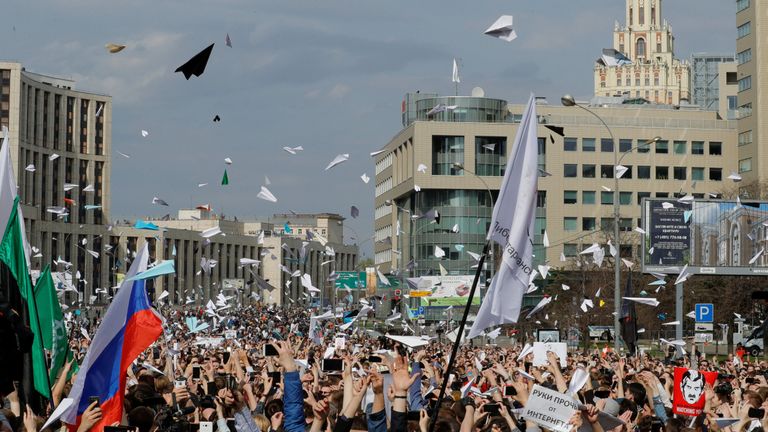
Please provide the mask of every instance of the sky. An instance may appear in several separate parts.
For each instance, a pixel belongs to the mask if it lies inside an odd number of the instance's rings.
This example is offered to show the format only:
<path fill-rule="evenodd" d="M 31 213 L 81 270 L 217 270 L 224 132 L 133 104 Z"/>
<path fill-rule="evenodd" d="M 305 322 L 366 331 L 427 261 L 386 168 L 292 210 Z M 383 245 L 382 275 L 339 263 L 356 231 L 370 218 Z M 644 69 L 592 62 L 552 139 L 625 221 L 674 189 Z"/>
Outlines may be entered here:
<path fill-rule="evenodd" d="M 113 96 L 111 206 L 113 220 L 162 215 L 200 204 L 211 204 L 215 211 L 243 219 L 263 219 L 282 212 L 335 212 L 347 217 L 345 238 L 357 237 L 361 243 L 373 234 L 374 162 L 369 153 L 380 148 L 401 130 L 400 104 L 405 92 L 414 91 L 453 94 L 452 59 L 459 59 L 461 80 L 459 94 L 468 94 L 475 85 L 484 88 L 487 96 L 524 104 L 530 91 L 556 104 L 562 94 L 570 93 L 579 98 L 589 98 L 593 91 L 593 64 L 603 48 L 611 46 L 614 21 L 624 22 L 624 0 L 411 1 L 309 0 L 121 0 L 6 0 L 1 8 L 0 59 L 21 62 L 29 71 L 75 79 L 77 89 Z M 665 19 L 673 26 L 677 57 L 686 59 L 694 52 L 734 53 L 735 47 L 735 2 L 720 0 L 670 0 L 663 3 Z M 175 69 L 211 43 L 216 44 L 204 75 L 186 80 Z M 508 43 L 482 34 L 501 14 L 514 15 L 518 39 Z M 267 175 L 277 204 L 255 198 Z M 328 171 L 323 170 L 336 155 L 348 152 L 350 160 Z M 128 46 L 119 54 L 109 54 L 103 46 L 109 42 Z M 155 195 L 171 204 L 169 208 L 151 205 Z M 281 148 L 303 146 L 305 150 L 293 156 Z M 361 209 L 359 218 L 349 217 L 352 204 Z M 225 167 L 228 171 L 230 185 L 220 186 Z M 359 178 L 364 172 L 372 179 L 367 185 Z M 370 240 L 361 251 L 371 257 Z M 224 45 L 227 32 L 234 47 Z M 234 164 L 225 166 L 227 156 Z"/>

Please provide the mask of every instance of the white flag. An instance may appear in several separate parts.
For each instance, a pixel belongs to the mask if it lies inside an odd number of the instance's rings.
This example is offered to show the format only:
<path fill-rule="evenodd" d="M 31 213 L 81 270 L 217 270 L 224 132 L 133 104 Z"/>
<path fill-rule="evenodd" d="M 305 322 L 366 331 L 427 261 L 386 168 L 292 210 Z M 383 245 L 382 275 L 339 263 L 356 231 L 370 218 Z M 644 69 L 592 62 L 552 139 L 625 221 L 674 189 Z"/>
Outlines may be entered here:
<path fill-rule="evenodd" d="M 458 67 L 457 63 L 455 58 L 453 59 L 453 63 L 452 82 L 455 83 L 460 83 L 460 79 Z"/>
<path fill-rule="evenodd" d="M 487 239 L 492 240 L 503 247 L 502 263 L 498 272 L 493 279 L 468 336 L 470 338 L 480 335 L 484 329 L 506 323 L 516 323 L 519 317 L 523 299 L 533 268 L 532 258 L 533 252 L 532 238 L 534 229 L 538 173 L 537 117 L 536 113 L 535 98 L 532 93 L 517 132 L 513 148 L 514 153 L 508 162 L 498 199 L 493 210 L 493 215 Z"/>
<path fill-rule="evenodd" d="M 1 229 L 5 230 L 7 226 L 12 210 L 14 202 L 18 194 L 10 153 L 9 132 L 6 126 L 2 126 L 3 137 L 2 146 L 0 150 L 0 225 Z M 31 248 L 27 240 L 21 205 L 18 203 L 18 219 L 20 226 L 20 230 L 23 241 L 26 261 L 29 268 L 31 268 L 30 262 Z M 2 235 L 0 235 L 0 240 L 2 240 Z"/>

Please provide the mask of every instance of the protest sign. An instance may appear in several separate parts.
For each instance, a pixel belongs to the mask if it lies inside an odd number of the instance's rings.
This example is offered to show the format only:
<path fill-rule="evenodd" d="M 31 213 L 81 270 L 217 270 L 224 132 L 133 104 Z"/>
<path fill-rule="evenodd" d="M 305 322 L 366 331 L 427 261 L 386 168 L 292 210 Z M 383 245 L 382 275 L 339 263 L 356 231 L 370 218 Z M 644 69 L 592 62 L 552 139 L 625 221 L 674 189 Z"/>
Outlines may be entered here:
<path fill-rule="evenodd" d="M 567 343 L 552 343 L 534 342 L 533 349 L 534 358 L 533 361 L 533 366 L 546 366 L 548 363 L 547 356 L 547 352 L 550 351 L 554 352 L 558 356 L 561 368 L 567 367 Z"/>
<path fill-rule="evenodd" d="M 553 432 L 569 432 L 573 427 L 567 423 L 579 405 L 575 400 L 557 391 L 548 389 L 538 385 L 534 385 L 524 409 L 523 416 L 526 420 L 531 420 L 543 428 L 549 429 Z"/>
<path fill-rule="evenodd" d="M 673 412 L 676 414 L 693 417 L 700 415 L 705 405 L 705 386 L 708 382 L 712 386 L 717 378 L 717 372 L 707 372 L 678 367 L 674 371 Z"/>

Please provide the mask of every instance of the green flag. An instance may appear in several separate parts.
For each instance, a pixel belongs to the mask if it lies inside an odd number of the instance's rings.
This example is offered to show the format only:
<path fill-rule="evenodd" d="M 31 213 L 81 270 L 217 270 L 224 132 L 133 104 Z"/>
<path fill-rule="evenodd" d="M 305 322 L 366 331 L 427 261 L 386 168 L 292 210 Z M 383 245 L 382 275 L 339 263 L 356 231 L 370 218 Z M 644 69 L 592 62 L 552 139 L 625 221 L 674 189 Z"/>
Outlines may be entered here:
<path fill-rule="evenodd" d="M 62 366 L 63 366 L 68 354 L 68 338 L 61 308 L 54 285 L 50 270 L 50 266 L 48 264 L 42 271 L 35 287 L 35 296 L 37 303 L 38 314 L 42 336 L 43 345 L 51 354 L 51 360 L 49 376 L 51 383 L 55 381 Z"/>
<path fill-rule="evenodd" d="M 221 185 L 228 185 L 229 183 L 228 174 L 226 168 L 221 182 Z"/>
<path fill-rule="evenodd" d="M 38 314 L 35 305 L 35 298 L 26 260 L 24 244 L 24 235 L 21 229 L 18 207 L 19 199 L 17 195 L 14 201 L 2 241 L 0 245 L 0 261 L 6 265 L 16 282 L 22 296 L 26 300 L 29 313 L 29 322 L 35 338 L 32 348 L 32 366 L 35 389 L 46 398 L 51 399 L 50 389 L 48 385 L 48 375 L 43 348 L 42 337 L 38 323 Z"/>

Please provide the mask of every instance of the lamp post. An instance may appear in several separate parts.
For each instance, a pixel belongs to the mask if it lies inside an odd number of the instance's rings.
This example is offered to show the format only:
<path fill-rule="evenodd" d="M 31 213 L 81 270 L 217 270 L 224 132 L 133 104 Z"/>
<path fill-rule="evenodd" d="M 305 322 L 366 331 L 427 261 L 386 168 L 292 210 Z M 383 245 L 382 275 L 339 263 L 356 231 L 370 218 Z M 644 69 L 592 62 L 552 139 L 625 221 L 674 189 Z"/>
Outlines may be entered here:
<path fill-rule="evenodd" d="M 621 256 L 620 229 L 620 203 L 619 180 L 616 170 L 620 162 L 634 148 L 631 148 L 619 158 L 618 145 L 615 139 L 612 130 L 600 116 L 586 107 L 576 102 L 572 95 L 566 94 L 561 99 L 562 106 L 571 107 L 576 106 L 587 112 L 599 120 L 608 132 L 612 142 L 614 159 L 614 170 L 613 174 L 614 182 L 614 242 L 617 253 L 614 263 L 614 281 L 615 285 L 614 294 L 615 309 L 614 318 L 614 350 L 618 353 L 620 346 L 619 342 L 621 311 L 621 271 L 620 260 Z M 637 148 L 643 147 L 660 139 L 661 138 L 657 137 L 643 144 L 636 147 Z"/>

